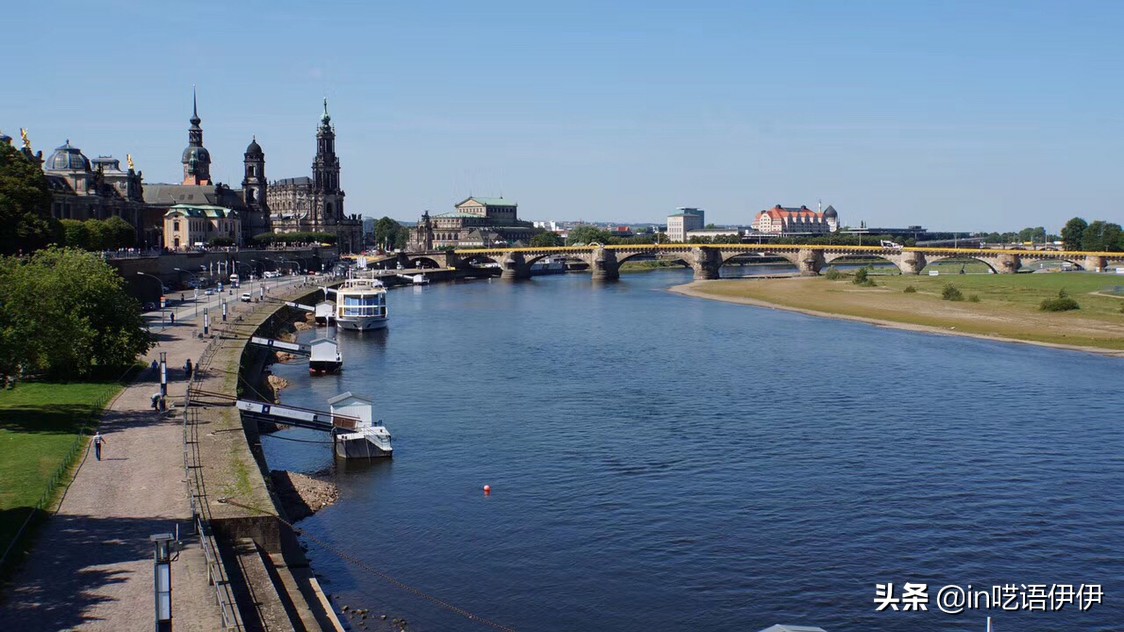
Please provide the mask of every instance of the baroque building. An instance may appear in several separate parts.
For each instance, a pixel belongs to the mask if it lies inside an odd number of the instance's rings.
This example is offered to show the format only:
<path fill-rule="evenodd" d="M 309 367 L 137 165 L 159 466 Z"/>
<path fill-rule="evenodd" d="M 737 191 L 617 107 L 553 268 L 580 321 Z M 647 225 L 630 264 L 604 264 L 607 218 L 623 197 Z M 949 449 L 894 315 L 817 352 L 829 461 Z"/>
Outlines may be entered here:
<path fill-rule="evenodd" d="M 341 253 L 356 252 L 361 248 L 362 222 L 358 215 L 347 215 L 344 211 L 345 194 L 340 185 L 340 161 L 335 150 L 335 130 L 324 99 L 324 109 L 316 135 L 317 150 L 312 165 L 312 177 L 286 178 L 272 182 L 266 191 L 271 228 L 275 232 L 318 232 L 336 235 Z"/>
<path fill-rule="evenodd" d="M 460 248 L 526 245 L 534 235 L 542 231 L 528 222 L 517 220 L 517 203 L 503 198 L 470 197 L 455 205 L 455 211 L 436 215 L 431 218 L 427 210 L 413 231 L 410 241 L 410 248 L 417 250 L 431 250 L 451 247 Z"/>
<path fill-rule="evenodd" d="M 183 180 L 177 184 L 156 183 L 144 187 L 143 199 L 149 208 L 145 221 L 148 230 L 160 233 L 159 243 L 170 249 L 189 249 L 199 242 L 187 239 L 177 240 L 166 231 L 168 215 L 174 206 L 183 205 L 225 209 L 223 219 L 234 217 L 242 223 L 232 236 L 229 230 L 213 233 L 214 238 L 235 239 L 236 245 L 244 245 L 248 238 L 258 234 L 270 232 L 267 186 L 265 175 L 265 154 L 254 137 L 244 153 L 242 189 L 234 189 L 225 184 L 213 182 L 211 176 L 211 156 L 203 144 L 203 132 L 198 112 L 197 99 L 193 91 L 193 113 L 189 120 L 188 143 L 182 154 Z"/>
<path fill-rule="evenodd" d="M 761 233 L 780 234 L 805 234 L 809 233 L 818 234 L 836 232 L 839 228 L 837 211 L 830 205 L 822 211 L 813 211 L 805 206 L 797 208 L 783 207 L 777 203 L 774 208 L 760 211 L 757 215 L 752 224 L 753 229 Z"/>
<path fill-rule="evenodd" d="M 91 161 L 68 139 L 44 161 L 41 152 L 33 152 L 25 129 L 22 134 L 23 146 L 22 153 L 34 163 L 42 166 L 52 198 L 51 210 L 53 218 L 77 220 L 104 220 L 117 216 L 132 225 L 137 232 L 135 244 L 142 247 L 159 245 L 159 235 L 147 234 L 143 229 L 143 217 L 146 209 L 143 198 L 142 174 L 135 170 L 131 157 L 128 157 L 128 171 L 121 169 L 119 160 L 110 156 L 101 156 Z M 11 145 L 12 138 L 0 133 L 0 142 Z"/>

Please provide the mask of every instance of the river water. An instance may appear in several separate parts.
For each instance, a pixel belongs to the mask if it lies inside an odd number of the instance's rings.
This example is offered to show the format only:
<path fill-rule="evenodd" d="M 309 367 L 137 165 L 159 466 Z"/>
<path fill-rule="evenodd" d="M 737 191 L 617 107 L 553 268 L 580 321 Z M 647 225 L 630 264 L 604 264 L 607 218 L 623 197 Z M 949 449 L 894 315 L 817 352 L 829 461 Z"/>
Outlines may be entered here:
<path fill-rule="evenodd" d="M 996 632 L 1124 630 L 1124 441 L 1121 431 L 1121 360 L 1012 344 L 920 334 L 673 295 L 666 288 L 691 281 L 690 271 L 671 270 L 624 276 L 621 282 L 594 288 L 586 274 L 542 277 L 526 282 L 479 281 L 390 291 L 390 330 L 374 335 L 340 335 L 346 369 L 338 376 L 308 378 L 304 364 L 278 365 L 274 371 L 292 382 L 282 401 L 326 410 L 326 399 L 346 390 L 372 398 L 396 441 L 393 461 L 337 464 L 316 432 L 291 429 L 263 439 L 271 468 L 328 473 L 341 488 L 341 502 L 300 523 L 310 536 L 354 557 L 358 564 L 307 540 L 315 569 L 339 604 L 407 618 L 413 631 L 489 629 L 386 582 L 372 568 L 476 615 L 519 630 L 678 630 L 755 631 L 777 623 L 821 626 L 830 632 L 983 630 L 989 613 Z M 947 583 L 987 590 L 994 585 L 1101 585 L 1104 603 L 1049 612 L 969 611 L 956 616 L 937 611 L 936 592 Z M 928 611 L 875 611 L 876 584 L 893 583 L 896 597 L 906 582 L 928 583 Z"/>

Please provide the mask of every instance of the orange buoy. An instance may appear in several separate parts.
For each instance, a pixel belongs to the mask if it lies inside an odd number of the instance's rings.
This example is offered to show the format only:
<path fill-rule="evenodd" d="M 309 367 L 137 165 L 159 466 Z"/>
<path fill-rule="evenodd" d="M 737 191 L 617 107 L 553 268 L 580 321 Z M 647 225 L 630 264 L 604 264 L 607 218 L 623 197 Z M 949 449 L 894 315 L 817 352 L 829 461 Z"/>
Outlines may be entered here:
<path fill-rule="evenodd" d="M 484 484 L 483 490 L 485 495 L 490 495 L 491 491 L 491 486 L 486 484 L 485 486 Z"/>

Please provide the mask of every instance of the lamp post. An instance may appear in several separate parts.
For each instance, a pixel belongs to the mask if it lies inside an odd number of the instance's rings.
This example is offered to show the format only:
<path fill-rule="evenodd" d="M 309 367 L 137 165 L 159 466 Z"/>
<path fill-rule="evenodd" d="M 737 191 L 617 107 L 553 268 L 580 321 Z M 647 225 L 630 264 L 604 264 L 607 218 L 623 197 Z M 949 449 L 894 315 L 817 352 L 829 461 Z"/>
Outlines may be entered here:
<path fill-rule="evenodd" d="M 154 545 L 154 586 L 155 608 L 155 632 L 171 632 L 172 626 L 170 555 L 174 538 L 171 533 L 162 533 L 149 536 Z"/>
<path fill-rule="evenodd" d="M 165 301 L 163 293 L 163 282 L 158 277 L 138 271 L 137 275 L 151 278 L 157 282 L 159 294 L 159 302 L 161 317 L 161 327 L 162 329 L 166 327 L 165 320 Z"/>
<path fill-rule="evenodd" d="M 237 269 L 240 271 L 244 268 L 249 270 L 249 273 L 245 280 L 249 283 L 248 288 L 252 293 L 253 268 L 248 264 L 240 262 L 236 262 Z"/>

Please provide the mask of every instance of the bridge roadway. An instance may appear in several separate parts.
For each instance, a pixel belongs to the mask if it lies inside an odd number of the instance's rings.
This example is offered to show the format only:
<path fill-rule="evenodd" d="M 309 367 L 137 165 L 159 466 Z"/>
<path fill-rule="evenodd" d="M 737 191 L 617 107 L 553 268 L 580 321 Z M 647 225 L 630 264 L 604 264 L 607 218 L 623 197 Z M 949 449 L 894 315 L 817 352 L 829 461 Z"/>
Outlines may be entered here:
<path fill-rule="evenodd" d="M 587 263 L 594 280 L 617 280 L 622 263 L 637 257 L 675 256 L 693 269 L 696 280 L 718 279 L 721 266 L 738 256 L 778 257 L 792 263 L 803 276 L 814 276 L 831 264 L 849 259 L 876 257 L 892 263 L 905 275 L 918 275 L 927 265 L 947 259 L 970 259 L 984 263 L 995 273 L 1008 274 L 1017 272 L 1024 261 L 1049 260 L 1068 262 L 1080 269 L 1104 272 L 1110 259 L 1124 259 L 1123 253 L 1069 251 L 995 250 L 988 249 L 857 246 L 794 244 L 670 244 L 648 245 L 594 245 L 585 246 L 549 247 L 490 248 L 397 254 L 398 261 L 409 268 L 420 267 L 425 264 L 464 271 L 483 263 L 497 263 L 502 269 L 502 278 L 512 280 L 530 278 L 533 263 L 548 257 L 562 257 Z"/>

